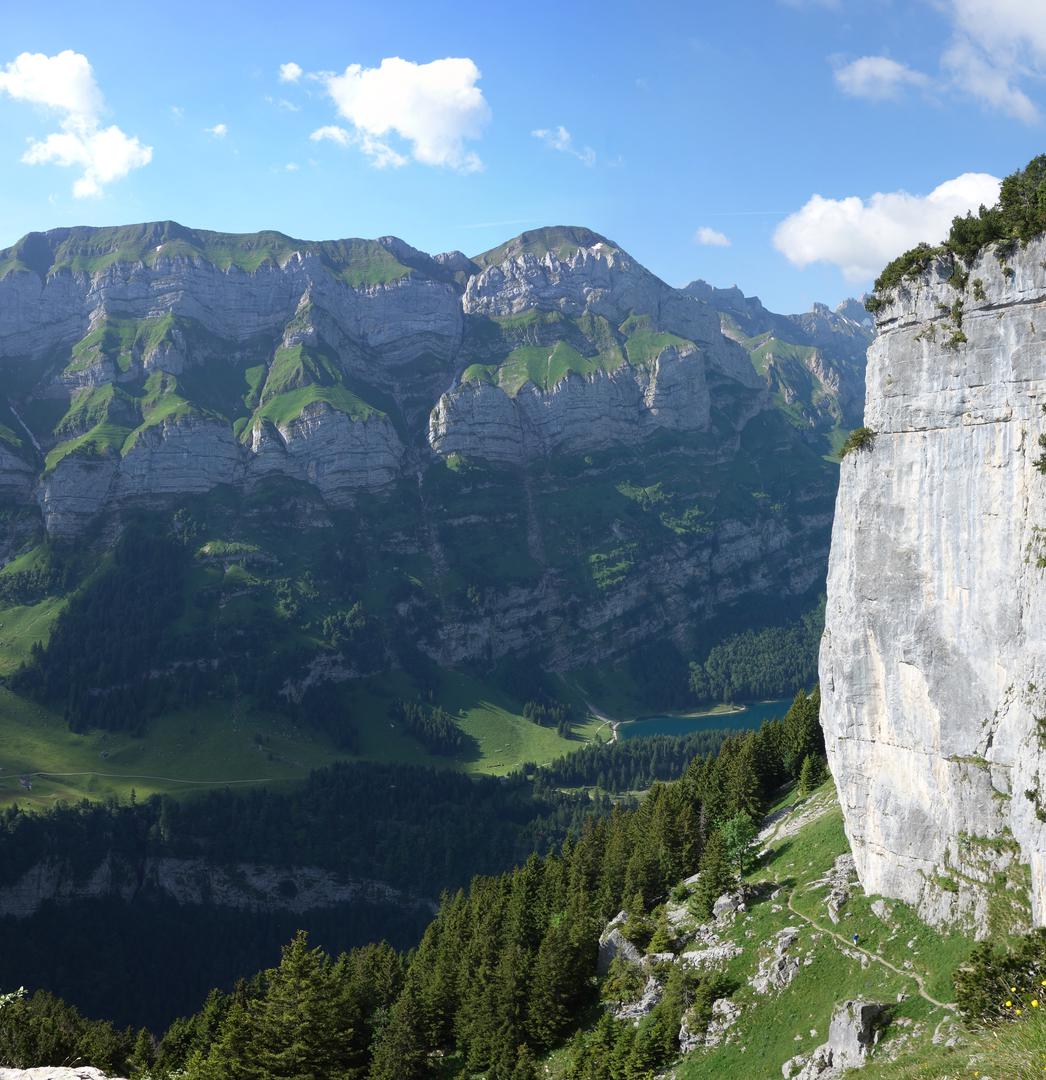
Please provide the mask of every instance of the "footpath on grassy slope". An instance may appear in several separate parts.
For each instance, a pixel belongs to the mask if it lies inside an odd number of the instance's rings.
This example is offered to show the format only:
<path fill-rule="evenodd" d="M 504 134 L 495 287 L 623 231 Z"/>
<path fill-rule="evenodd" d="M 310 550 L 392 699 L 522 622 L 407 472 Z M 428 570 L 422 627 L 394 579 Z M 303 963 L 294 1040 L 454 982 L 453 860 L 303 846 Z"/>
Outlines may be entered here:
<path fill-rule="evenodd" d="M 923 977 L 917 973 L 899 968 L 881 955 L 854 944 L 835 931 L 824 926 L 795 907 L 793 902 L 799 887 L 797 884 L 788 895 L 787 906 L 791 912 L 819 931 L 830 936 L 846 950 L 857 952 L 881 964 L 898 975 L 912 980 L 916 983 L 920 996 L 932 1005 L 954 1012 L 957 1007 L 952 1003 L 941 1002 L 926 991 Z"/>
<path fill-rule="evenodd" d="M 24 775 L 39 778 L 85 776 L 111 778 L 125 780 L 150 780 L 181 784 L 209 786 L 214 785 L 227 786 L 237 784 L 250 784 L 274 782 L 282 778 L 271 777 L 217 780 L 177 778 L 145 774 L 122 774 L 93 771 L 65 772 L 53 772 L 37 770 Z"/>

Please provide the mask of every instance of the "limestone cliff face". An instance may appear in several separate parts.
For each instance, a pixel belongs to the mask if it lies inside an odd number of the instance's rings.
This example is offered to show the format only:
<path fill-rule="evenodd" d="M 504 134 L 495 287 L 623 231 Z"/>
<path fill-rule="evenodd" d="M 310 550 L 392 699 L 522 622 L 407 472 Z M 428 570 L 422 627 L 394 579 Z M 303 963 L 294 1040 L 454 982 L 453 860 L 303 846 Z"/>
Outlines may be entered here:
<path fill-rule="evenodd" d="M 1018 885 L 1011 897 L 1026 893 L 1025 867 L 1030 867 L 1034 920 L 1046 918 L 1046 745 L 1040 717 L 1046 716 L 1046 475 L 1036 466 L 1046 422 L 1046 243 L 1042 238 L 1002 262 L 990 248 L 977 259 L 961 292 L 948 282 L 943 264 L 903 286 L 878 316 L 879 334 L 868 353 L 865 423 L 877 433 L 871 449 L 852 452 L 843 461 L 831 550 L 826 628 L 821 653 L 822 723 L 857 865 L 865 890 L 908 900 L 933 919 L 966 918 L 983 934 L 989 930 L 987 895 L 1007 879 Z"/>
<path fill-rule="evenodd" d="M 540 255 L 512 249 L 468 279 L 462 301 L 467 318 L 509 320 L 525 312 L 556 313 L 573 320 L 603 320 L 608 328 L 618 327 L 637 313 L 643 313 L 651 330 L 672 336 L 674 343 L 661 343 L 646 363 L 624 363 L 587 374 L 574 372 L 552 385 L 542 386 L 530 379 L 512 393 L 501 386 L 462 379 L 440 398 L 429 419 L 429 444 L 440 454 L 458 453 L 516 464 L 558 452 L 585 452 L 613 445 L 635 445 L 659 430 L 701 432 L 709 427 L 712 386 L 725 381 L 752 395 L 751 404 L 737 415 L 738 428 L 765 403 L 758 394 L 762 384 L 743 351 L 721 333 L 718 314 L 705 302 L 666 285 L 609 242 L 593 236 L 589 244 L 562 256 L 552 249 Z M 538 336 L 532 341 L 547 348 L 551 364 L 554 343 Z"/>
<path fill-rule="evenodd" d="M 710 400 L 704 360 L 695 349 L 665 348 L 649 370 L 625 365 L 613 372 L 599 371 L 587 376 L 573 372 L 547 392 L 529 382 L 513 398 L 498 387 L 483 383 L 464 383 L 441 397 L 429 420 L 429 443 L 440 454 L 457 453 L 516 464 L 558 452 L 577 453 L 619 445 L 636 445 L 657 430 L 704 431 L 709 426 Z"/>

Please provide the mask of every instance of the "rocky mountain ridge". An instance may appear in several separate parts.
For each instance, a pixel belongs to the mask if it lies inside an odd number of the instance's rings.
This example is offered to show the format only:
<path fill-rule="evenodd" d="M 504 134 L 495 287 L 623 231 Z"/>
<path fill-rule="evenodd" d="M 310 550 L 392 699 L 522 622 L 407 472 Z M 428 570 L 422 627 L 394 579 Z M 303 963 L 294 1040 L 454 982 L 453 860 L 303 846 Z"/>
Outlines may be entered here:
<path fill-rule="evenodd" d="M 859 300 L 847 299 L 833 309 L 816 302 L 809 312 L 782 316 L 768 311 L 757 297 L 746 297 L 739 288 L 717 289 L 700 280 L 688 284 L 683 291 L 710 304 L 719 314 L 724 335 L 742 345 L 748 351 L 754 367 L 762 374 L 775 399 L 801 422 L 820 432 L 860 426 L 863 411 L 865 354 L 875 332 L 871 318 Z"/>
<path fill-rule="evenodd" d="M 0 486 L 8 512 L 0 521 L 0 620 L 34 629 L 0 642 L 0 670 L 23 692 L 87 730 L 238 695 L 283 715 L 323 683 L 342 686 L 332 724 L 353 713 L 379 725 L 391 701 L 352 694 L 393 673 L 410 672 L 409 696 L 431 687 L 428 667 L 473 669 L 509 691 L 516 706 L 550 691 L 511 671 L 560 673 L 625 662 L 654 707 L 685 703 L 689 661 L 741 629 L 782 625 L 815 607 L 824 572 L 837 470 L 828 454 L 838 430 L 783 402 L 747 349 L 723 333 L 720 313 L 707 301 L 668 286 L 605 237 L 573 226 L 534 230 L 473 259 L 455 251 L 432 258 L 393 238 L 312 243 L 270 233 L 238 236 L 190 230 L 169 222 L 115 229 L 69 229 L 33 235 L 0 256 Z M 150 576 L 148 632 L 121 639 L 141 605 L 116 613 L 154 559 L 168 558 L 170 572 Z M 131 525 L 168 543 L 135 548 L 136 574 L 124 573 L 113 542 Z M 71 600 L 48 638 L 53 600 Z M 92 630 L 62 630 L 80 617 Z"/>
<path fill-rule="evenodd" d="M 432 258 L 394 238 L 311 243 L 272 233 L 237 236 L 192 230 L 167 222 L 115 229 L 63 229 L 28 236 L 0 256 L 0 487 L 10 499 L 36 499 L 50 534 L 75 535 L 100 512 L 233 485 L 249 489 L 273 474 L 312 483 L 330 506 L 350 506 L 359 492 L 382 491 L 417 468 L 418 454 L 459 454 L 517 465 L 556 453 L 582 453 L 612 445 L 635 445 L 659 431 L 709 432 L 712 406 L 728 398 L 735 432 L 768 405 L 759 373 L 735 342 L 720 332 L 719 314 L 693 290 L 673 290 L 603 237 L 575 227 L 536 230 L 472 261 L 457 251 Z M 853 391 L 837 378 L 829 392 L 841 400 Z"/>
<path fill-rule="evenodd" d="M 1046 238 L 1015 248 L 988 246 L 962 275 L 943 259 L 902 284 L 878 312 L 878 336 L 869 351 L 865 421 L 875 438 L 843 460 L 830 560 L 826 629 L 821 652 L 822 723 L 856 862 L 865 890 L 915 903 L 930 920 L 963 919 L 981 935 L 1029 919 L 1046 922 L 1046 758 L 1043 741 L 1046 636 L 1043 531 L 1046 521 Z M 1021 910 L 1030 883 L 1031 911 Z"/>

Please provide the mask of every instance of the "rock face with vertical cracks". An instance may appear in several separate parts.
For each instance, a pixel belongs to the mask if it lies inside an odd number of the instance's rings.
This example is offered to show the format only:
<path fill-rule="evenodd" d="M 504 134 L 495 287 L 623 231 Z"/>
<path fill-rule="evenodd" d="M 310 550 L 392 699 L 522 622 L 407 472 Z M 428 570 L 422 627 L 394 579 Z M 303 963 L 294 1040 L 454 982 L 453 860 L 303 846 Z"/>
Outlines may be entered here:
<path fill-rule="evenodd" d="M 1025 896 L 1029 868 L 1034 922 L 1046 923 L 1046 731 L 1046 477 L 1041 439 L 1046 429 L 1046 242 L 1041 238 L 1009 255 L 994 248 L 983 251 L 958 289 L 942 263 L 901 286 L 878 316 L 879 335 L 869 351 L 865 424 L 876 432 L 872 447 L 851 452 L 843 461 L 830 558 L 826 628 L 821 651 L 822 724 L 859 876 L 866 891 L 906 900 L 934 921 L 960 919 L 987 933 L 990 897 Z"/>

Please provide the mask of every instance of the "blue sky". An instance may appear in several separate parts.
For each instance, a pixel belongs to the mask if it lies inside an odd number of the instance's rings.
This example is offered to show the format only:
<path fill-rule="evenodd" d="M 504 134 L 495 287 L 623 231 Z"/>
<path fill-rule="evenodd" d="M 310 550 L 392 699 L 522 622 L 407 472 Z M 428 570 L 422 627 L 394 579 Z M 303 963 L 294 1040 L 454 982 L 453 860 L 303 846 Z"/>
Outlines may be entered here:
<path fill-rule="evenodd" d="M 674 285 L 699 277 L 760 295 L 775 310 L 800 310 L 862 291 L 886 257 L 941 228 L 951 213 L 992 194 L 993 180 L 1022 165 L 1044 147 L 1046 6 L 1018 0 L 753 0 L 748 3 L 535 1 L 521 6 L 444 3 L 212 3 L 83 5 L 52 2 L 8 8 L 0 48 L 0 246 L 30 231 L 71 224 L 117 224 L 170 217 L 192 226 L 232 231 L 274 228 L 306 239 L 394 234 L 429 252 L 458 248 L 474 255 L 531 226 L 580 223 L 605 233 Z"/>

